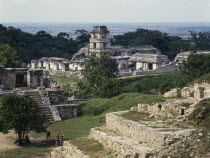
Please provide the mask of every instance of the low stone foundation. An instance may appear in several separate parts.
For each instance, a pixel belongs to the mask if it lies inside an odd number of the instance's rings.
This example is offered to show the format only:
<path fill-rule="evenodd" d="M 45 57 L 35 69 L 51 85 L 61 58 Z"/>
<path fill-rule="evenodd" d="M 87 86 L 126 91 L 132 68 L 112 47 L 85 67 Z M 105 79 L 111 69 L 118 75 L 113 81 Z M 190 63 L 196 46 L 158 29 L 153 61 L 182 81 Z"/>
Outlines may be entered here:
<path fill-rule="evenodd" d="M 169 145 L 177 141 L 182 139 L 183 133 L 188 133 L 192 131 L 191 129 L 187 130 L 182 130 L 171 132 L 162 132 L 153 128 L 147 127 L 146 125 L 140 124 L 140 123 L 125 119 L 117 115 L 123 114 L 130 111 L 125 111 L 121 112 L 111 113 L 106 114 L 106 127 L 109 129 L 117 132 L 124 136 L 131 138 L 140 142 L 146 143 L 151 147 L 157 148 L 159 149 L 165 146 Z"/>
<path fill-rule="evenodd" d="M 133 158 L 137 157 L 138 158 L 146 158 L 154 154 L 155 150 L 154 148 L 151 148 L 140 144 L 131 139 L 127 138 L 120 137 L 116 136 L 110 136 L 105 133 L 94 128 L 90 130 L 90 135 L 89 137 L 94 139 L 103 145 L 104 147 L 116 152 L 120 153 L 122 157 L 129 157 Z"/>
<path fill-rule="evenodd" d="M 77 110 L 78 106 L 76 105 L 61 105 L 57 106 L 57 109 L 60 116 L 62 120 L 65 119 L 72 118 L 73 117 L 77 117 Z"/>
<path fill-rule="evenodd" d="M 210 84 L 208 83 L 194 83 L 194 84 L 188 87 L 184 87 L 183 89 L 177 88 L 173 89 L 170 91 L 165 93 L 164 96 L 167 97 L 192 97 L 198 100 L 201 99 L 205 99 L 210 97 Z"/>

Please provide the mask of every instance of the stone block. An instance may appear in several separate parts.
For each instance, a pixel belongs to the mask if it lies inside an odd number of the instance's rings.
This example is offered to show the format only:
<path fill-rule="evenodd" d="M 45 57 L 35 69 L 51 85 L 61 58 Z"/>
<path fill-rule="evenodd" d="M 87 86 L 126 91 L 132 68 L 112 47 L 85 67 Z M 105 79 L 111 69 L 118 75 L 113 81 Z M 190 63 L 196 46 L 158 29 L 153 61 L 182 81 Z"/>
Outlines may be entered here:
<path fill-rule="evenodd" d="M 198 87 L 195 89 L 194 98 L 199 99 L 203 99 L 204 97 L 204 92 L 205 88 L 203 87 Z"/>
<path fill-rule="evenodd" d="M 128 157 L 135 158 L 135 157 L 142 158 L 146 158 L 152 156 L 155 152 L 156 151 L 155 148 L 153 148 L 149 147 L 144 144 L 139 143 L 139 142 L 129 138 L 117 136 L 113 136 L 106 133 L 95 128 L 94 128 L 90 130 L 90 135 L 89 137 L 94 139 L 103 145 L 104 147 L 109 149 L 115 152 L 117 152 L 124 157 Z"/>

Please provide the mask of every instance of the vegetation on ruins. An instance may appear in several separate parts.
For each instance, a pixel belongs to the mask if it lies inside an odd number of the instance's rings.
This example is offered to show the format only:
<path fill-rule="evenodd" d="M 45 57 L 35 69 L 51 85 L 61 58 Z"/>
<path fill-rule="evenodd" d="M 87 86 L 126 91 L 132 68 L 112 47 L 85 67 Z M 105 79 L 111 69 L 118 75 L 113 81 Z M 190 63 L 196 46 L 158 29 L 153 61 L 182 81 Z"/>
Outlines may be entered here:
<path fill-rule="evenodd" d="M 17 53 L 14 48 L 13 48 L 8 44 L 0 44 L 0 65 L 3 65 L 5 67 L 17 67 L 21 65 L 19 64 L 17 64 L 15 63 L 19 61 L 19 56 L 18 58 Z"/>
<path fill-rule="evenodd" d="M 202 100 L 190 116 L 189 119 L 195 123 L 206 127 L 206 128 L 210 128 L 210 98 L 208 99 Z"/>
<path fill-rule="evenodd" d="M 176 54 L 180 53 L 180 52 L 188 50 L 191 47 L 189 41 L 186 41 L 179 37 L 174 36 L 170 36 L 166 33 L 163 33 L 159 31 L 155 30 L 137 29 L 136 31 L 132 32 L 125 33 L 124 35 L 120 35 L 114 36 L 114 40 L 115 39 L 113 43 L 115 45 L 132 46 L 151 45 L 160 50 L 161 50 L 162 54 L 167 55 L 171 60 L 175 58 Z"/>
<path fill-rule="evenodd" d="M 52 36 L 46 32 L 44 31 L 40 31 L 35 34 L 35 35 L 28 33 L 24 32 L 20 29 L 17 29 L 13 27 L 4 27 L 4 26 L 0 24 L 0 44 L 4 43 L 10 45 L 17 51 L 17 55 L 19 56 L 22 61 L 27 63 L 31 61 L 33 59 L 38 59 L 44 57 L 53 57 L 53 56 L 66 58 L 70 59 L 73 55 L 75 53 L 82 47 L 85 45 L 85 41 L 88 35 L 85 32 L 77 31 L 79 33 L 77 39 L 75 40 L 71 38 L 70 39 L 68 34 L 62 32 L 60 33 L 56 36 Z"/>
<path fill-rule="evenodd" d="M 183 73 L 188 75 L 188 76 L 193 78 L 197 78 L 205 74 L 210 72 L 210 57 L 209 55 L 201 54 L 191 54 L 188 58 L 188 59 L 185 63 L 184 61 L 184 66 L 182 71 Z"/>
<path fill-rule="evenodd" d="M 8 133 L 10 130 L 14 130 L 17 135 L 18 133 L 18 136 L 17 143 L 21 145 L 27 133 L 31 131 L 40 132 L 42 132 L 46 130 L 46 126 L 48 125 L 48 121 L 43 113 L 41 113 L 40 109 L 33 101 L 28 95 L 22 95 L 22 96 L 15 94 L 10 94 L 2 97 L 1 102 L 2 104 L 0 116 L 0 131 L 4 133 Z"/>
<path fill-rule="evenodd" d="M 101 54 L 100 56 L 92 55 L 85 59 L 84 64 L 84 68 L 83 73 L 84 77 L 84 81 L 79 82 L 78 85 L 79 89 L 79 93 L 82 95 L 89 95 L 89 96 L 110 98 L 119 94 L 120 91 L 119 84 L 118 80 L 116 78 L 116 74 L 118 70 L 116 61 L 114 60 L 108 55 Z"/>
<path fill-rule="evenodd" d="M 129 110 L 131 107 L 135 106 L 140 103 L 144 104 L 145 103 L 150 104 L 156 102 L 161 102 L 165 100 L 163 96 L 154 95 L 150 94 L 132 93 L 125 93 L 118 96 L 114 97 L 110 99 L 105 99 L 101 98 L 93 99 L 90 100 L 80 104 L 80 108 L 79 113 L 80 115 L 91 116 L 95 116 L 103 114 L 110 112 L 121 111 L 125 110 Z"/>
<path fill-rule="evenodd" d="M 120 79 L 120 84 L 122 88 L 122 92 L 125 93 L 135 92 L 147 94 L 163 94 L 168 91 L 169 91 L 174 88 L 181 88 L 185 86 L 193 80 L 193 79 L 188 76 L 184 74 L 178 73 L 171 74 L 173 73 L 169 74 L 151 75 L 147 76 L 135 77 L 124 79 Z"/>

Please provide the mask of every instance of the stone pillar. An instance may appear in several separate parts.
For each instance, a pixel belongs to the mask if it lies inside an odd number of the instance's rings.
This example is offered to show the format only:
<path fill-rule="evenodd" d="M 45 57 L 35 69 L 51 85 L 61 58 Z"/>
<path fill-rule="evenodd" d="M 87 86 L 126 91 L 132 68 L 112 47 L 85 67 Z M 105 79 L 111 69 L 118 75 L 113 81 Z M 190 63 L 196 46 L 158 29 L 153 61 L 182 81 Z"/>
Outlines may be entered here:
<path fill-rule="evenodd" d="M 205 88 L 203 87 L 198 87 L 195 91 L 194 97 L 197 99 L 203 99 L 204 97 L 204 92 Z"/>
<path fill-rule="evenodd" d="M 29 70 L 27 73 L 27 77 L 28 75 L 27 80 L 28 78 L 27 83 L 28 87 L 32 88 L 43 87 L 43 79 L 44 81 L 43 76 L 43 70 Z"/>

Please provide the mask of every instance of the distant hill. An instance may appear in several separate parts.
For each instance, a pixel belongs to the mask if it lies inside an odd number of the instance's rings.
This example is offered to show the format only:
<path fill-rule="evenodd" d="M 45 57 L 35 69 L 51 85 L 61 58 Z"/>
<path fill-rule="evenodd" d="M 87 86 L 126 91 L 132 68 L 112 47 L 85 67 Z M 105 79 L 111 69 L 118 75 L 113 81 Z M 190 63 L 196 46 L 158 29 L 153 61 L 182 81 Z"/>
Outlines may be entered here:
<path fill-rule="evenodd" d="M 110 29 L 112 38 L 115 35 L 120 35 L 127 32 L 131 31 L 135 31 L 137 28 L 141 28 L 154 30 L 158 30 L 169 34 L 172 36 L 178 36 L 187 39 L 190 34 L 188 31 L 189 30 L 197 32 L 210 32 L 210 23 L 4 23 L 2 24 L 8 27 L 8 26 L 12 26 L 18 28 L 19 28 L 24 31 L 34 34 L 36 34 L 38 31 L 43 30 L 50 34 L 54 36 L 61 32 L 65 32 L 69 34 L 69 35 L 73 35 L 76 29 L 84 29 L 89 31 L 92 27 L 92 26 L 99 25 L 105 25 Z"/>

